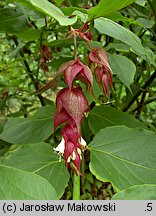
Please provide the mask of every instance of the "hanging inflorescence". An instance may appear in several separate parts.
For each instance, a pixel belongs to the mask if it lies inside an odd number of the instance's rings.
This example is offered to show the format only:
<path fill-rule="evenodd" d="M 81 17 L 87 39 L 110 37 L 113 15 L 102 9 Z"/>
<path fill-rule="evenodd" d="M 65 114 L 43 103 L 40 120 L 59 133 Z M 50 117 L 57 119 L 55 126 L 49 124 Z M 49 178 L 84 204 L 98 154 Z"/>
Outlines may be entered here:
<path fill-rule="evenodd" d="M 110 91 L 109 86 L 113 87 L 112 86 L 112 79 L 111 70 L 107 54 L 105 50 L 101 48 L 92 48 L 89 43 L 91 38 L 91 33 L 87 31 L 88 27 L 84 26 L 83 30 L 81 29 L 76 30 L 72 29 L 70 35 L 74 37 L 78 35 L 85 41 L 91 50 L 91 51 L 87 57 L 88 66 L 84 65 L 76 55 L 74 60 L 64 63 L 59 69 L 56 75 L 56 77 L 64 73 L 64 81 L 68 87 L 63 89 L 57 94 L 56 103 L 57 108 L 56 112 L 54 116 L 54 130 L 56 130 L 58 126 L 64 124 L 62 131 L 62 139 L 60 143 L 54 150 L 61 156 L 63 156 L 66 162 L 66 167 L 70 166 L 75 173 L 80 174 L 81 154 L 86 148 L 86 141 L 82 138 L 80 128 L 82 118 L 85 112 L 88 112 L 88 102 L 79 84 L 75 85 L 75 80 L 79 80 L 79 81 L 84 83 L 89 93 L 92 92 L 93 82 L 93 74 L 99 86 L 102 90 L 105 95 L 110 96 Z"/>

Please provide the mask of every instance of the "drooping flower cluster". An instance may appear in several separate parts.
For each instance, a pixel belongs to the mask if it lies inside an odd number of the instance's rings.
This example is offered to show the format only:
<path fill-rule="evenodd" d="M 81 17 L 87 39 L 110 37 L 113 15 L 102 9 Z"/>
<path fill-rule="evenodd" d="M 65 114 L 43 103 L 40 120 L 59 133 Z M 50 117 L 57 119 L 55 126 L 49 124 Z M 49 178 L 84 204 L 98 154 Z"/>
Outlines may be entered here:
<path fill-rule="evenodd" d="M 84 114 L 88 109 L 88 105 L 87 100 L 80 86 L 74 86 L 74 80 L 78 80 L 82 82 L 86 85 L 86 89 L 90 92 L 90 90 L 93 86 L 92 71 L 98 84 L 104 93 L 108 96 L 110 95 L 109 85 L 112 87 L 112 79 L 111 70 L 107 54 L 104 49 L 98 48 L 93 48 L 87 58 L 88 66 L 84 65 L 79 58 L 76 58 L 63 64 L 59 69 L 56 75 L 57 78 L 60 74 L 64 74 L 64 81 L 68 87 L 61 90 L 57 95 L 56 104 L 57 108 L 56 112 L 54 116 L 54 131 L 59 126 L 63 124 L 62 133 L 62 139 L 60 143 L 54 150 L 61 156 L 63 156 L 66 162 L 66 167 L 70 166 L 75 173 L 80 174 L 81 153 L 86 147 L 86 143 L 81 135 L 80 128 L 81 121 Z M 72 34 L 78 33 L 79 37 L 81 37 L 90 47 L 89 43 L 90 37 L 86 33 L 86 28 L 85 30 L 85 35 L 83 32 L 76 30 L 72 30 Z"/>
<path fill-rule="evenodd" d="M 66 166 L 70 165 L 73 170 L 77 173 L 81 172 L 80 171 L 81 155 L 81 151 L 85 150 L 86 144 L 83 138 L 81 137 L 80 126 L 84 112 L 86 111 L 88 106 L 86 98 L 80 86 L 73 87 L 73 80 L 78 79 L 85 83 L 87 87 L 92 85 L 92 80 L 91 73 L 90 69 L 83 64 L 78 58 L 77 60 L 71 61 L 63 64 L 58 71 L 58 75 L 64 72 L 64 80 L 68 87 L 60 91 L 57 96 L 56 102 L 57 110 L 54 116 L 54 130 L 56 130 L 59 125 L 65 123 L 62 129 L 62 140 L 60 144 L 54 149 L 59 154 L 63 156 L 66 162 Z"/>

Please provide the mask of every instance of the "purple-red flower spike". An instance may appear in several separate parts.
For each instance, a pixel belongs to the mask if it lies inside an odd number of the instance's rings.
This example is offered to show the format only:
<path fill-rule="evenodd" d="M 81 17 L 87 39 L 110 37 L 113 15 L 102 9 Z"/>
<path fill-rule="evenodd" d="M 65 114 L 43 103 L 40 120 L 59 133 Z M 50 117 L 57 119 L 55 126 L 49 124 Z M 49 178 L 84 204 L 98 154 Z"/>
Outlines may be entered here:
<path fill-rule="evenodd" d="M 73 88 L 70 90 L 69 88 L 65 88 L 58 93 L 56 101 L 57 109 L 57 110 L 54 116 L 54 128 L 56 131 L 56 128 L 60 125 L 65 122 L 67 122 L 73 125 L 74 124 L 78 127 L 79 127 L 82 119 L 82 117 L 87 108 L 87 101 L 85 96 L 83 92 L 82 91 L 81 87 L 75 87 L 77 88 Z"/>
<path fill-rule="evenodd" d="M 79 128 L 80 128 L 80 125 L 83 115 L 87 108 L 87 101 L 84 94 L 83 93 L 81 87 L 77 87 L 73 88 L 73 86 L 70 90 L 69 88 L 65 88 L 58 93 L 56 101 L 57 108 L 56 112 L 54 116 L 54 131 L 60 125 L 64 123 L 67 123 L 63 126 L 62 131 L 62 140 L 59 145 L 55 148 L 54 149 L 59 155 L 63 156 L 66 162 L 66 164 L 67 168 L 70 164 L 71 167 L 77 174 L 80 173 L 81 153 L 85 148 L 86 147 L 86 143 L 85 142 L 81 136 Z"/>
<path fill-rule="evenodd" d="M 65 125 L 62 130 L 62 135 L 64 138 L 65 142 L 68 142 L 70 140 L 76 147 L 80 147 L 80 143 L 79 145 L 78 141 L 81 137 L 79 130 L 80 129 L 75 126 L 77 125 L 70 125 L 69 123 Z"/>
<path fill-rule="evenodd" d="M 79 130 L 76 125 L 74 126 L 69 125 L 71 124 L 67 124 L 63 127 L 62 132 L 62 140 L 59 145 L 55 148 L 54 149 L 59 155 L 64 156 L 65 162 L 66 160 L 66 165 L 67 167 L 70 165 L 73 171 L 77 173 L 77 174 L 80 173 L 81 155 L 81 151 L 85 150 L 86 146 L 86 143 L 81 136 Z M 74 167 L 73 165 L 74 163 Z"/>
<path fill-rule="evenodd" d="M 89 66 L 93 68 L 93 72 L 95 76 L 95 78 L 98 84 L 104 93 L 105 94 L 108 96 L 110 96 L 110 91 L 109 87 L 110 85 L 113 89 L 112 78 L 111 69 L 107 53 L 106 52 L 103 48 L 96 48 L 92 50 L 87 58 Z"/>

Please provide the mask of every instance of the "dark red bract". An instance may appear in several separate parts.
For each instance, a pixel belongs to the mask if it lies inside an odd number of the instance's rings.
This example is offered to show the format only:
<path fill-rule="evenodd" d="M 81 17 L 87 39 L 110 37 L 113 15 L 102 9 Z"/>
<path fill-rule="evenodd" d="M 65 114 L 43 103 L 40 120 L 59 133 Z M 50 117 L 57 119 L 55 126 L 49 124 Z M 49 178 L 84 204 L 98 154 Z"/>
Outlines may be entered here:
<path fill-rule="evenodd" d="M 56 128 L 60 125 L 65 122 L 67 122 L 73 125 L 74 124 L 78 127 L 79 127 L 82 119 L 82 117 L 87 108 L 87 101 L 85 96 L 82 91 L 81 87 L 75 87 L 77 88 L 73 88 L 70 90 L 69 88 L 65 88 L 58 93 L 56 101 L 57 109 L 57 110 L 54 116 L 54 128 L 56 131 Z"/>
<path fill-rule="evenodd" d="M 71 89 L 73 85 L 73 81 L 76 79 L 80 80 L 81 81 L 86 85 L 87 89 L 93 85 L 92 76 L 91 70 L 81 62 L 79 58 L 78 59 L 67 62 L 62 65 L 59 69 L 57 73 L 57 76 L 63 73 L 64 73 L 64 80 L 68 87 Z"/>

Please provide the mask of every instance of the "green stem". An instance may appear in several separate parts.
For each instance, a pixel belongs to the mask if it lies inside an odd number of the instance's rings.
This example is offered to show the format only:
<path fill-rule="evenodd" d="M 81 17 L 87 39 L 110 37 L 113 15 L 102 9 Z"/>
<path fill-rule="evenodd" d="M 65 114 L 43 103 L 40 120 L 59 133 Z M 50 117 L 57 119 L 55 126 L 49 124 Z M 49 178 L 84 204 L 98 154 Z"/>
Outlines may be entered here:
<path fill-rule="evenodd" d="M 73 200 L 80 200 L 80 175 L 78 174 L 77 176 L 74 172 L 73 181 Z"/>
<path fill-rule="evenodd" d="M 74 59 L 77 59 L 77 46 L 76 37 L 76 33 L 74 31 Z"/>
<path fill-rule="evenodd" d="M 85 181 L 84 177 L 85 173 L 85 165 L 84 156 L 84 152 L 82 155 L 81 169 L 82 174 L 81 179 L 81 188 L 83 195 L 84 193 L 84 185 Z"/>

